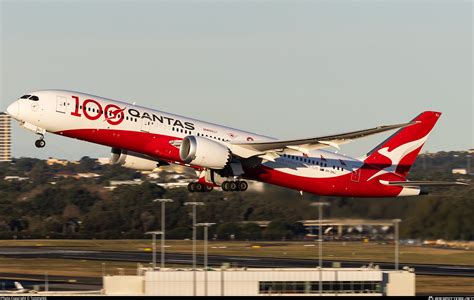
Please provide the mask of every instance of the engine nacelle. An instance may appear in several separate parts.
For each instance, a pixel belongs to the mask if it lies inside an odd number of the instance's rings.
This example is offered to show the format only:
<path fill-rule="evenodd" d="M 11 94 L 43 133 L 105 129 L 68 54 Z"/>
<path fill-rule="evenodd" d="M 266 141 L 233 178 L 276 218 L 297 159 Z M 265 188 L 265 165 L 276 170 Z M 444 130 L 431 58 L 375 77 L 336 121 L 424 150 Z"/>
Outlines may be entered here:
<path fill-rule="evenodd" d="M 116 148 L 112 148 L 112 154 L 110 159 L 110 163 L 114 165 L 119 165 L 128 168 L 143 171 L 151 171 L 159 166 L 159 162 L 144 157 L 144 155 L 130 151 L 125 150 Z"/>
<path fill-rule="evenodd" d="M 203 137 L 193 136 L 186 136 L 182 141 L 179 152 L 181 160 L 186 163 L 204 167 L 207 168 L 221 170 L 228 164 L 231 159 L 231 155 L 230 151 L 226 146 L 212 140 Z"/>

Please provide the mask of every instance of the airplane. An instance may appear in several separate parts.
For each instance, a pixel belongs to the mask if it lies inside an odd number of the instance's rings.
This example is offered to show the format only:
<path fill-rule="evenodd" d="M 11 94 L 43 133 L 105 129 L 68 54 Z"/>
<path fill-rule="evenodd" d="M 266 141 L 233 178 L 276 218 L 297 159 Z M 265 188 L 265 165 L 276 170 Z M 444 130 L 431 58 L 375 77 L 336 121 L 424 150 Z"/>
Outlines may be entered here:
<path fill-rule="evenodd" d="M 34 293 L 37 291 L 32 291 L 34 290 L 24 288 L 19 282 L 16 281 L 14 282 L 15 288 L 14 290 L 4 290 L 0 292 L 1 295 L 1 293 L 10 294 L 15 294 L 30 293 Z"/>
<path fill-rule="evenodd" d="M 199 176 L 198 180 L 188 184 L 188 192 L 211 192 L 215 186 L 225 191 L 245 191 L 248 187 L 246 180 L 258 181 L 318 195 L 353 197 L 394 197 L 426 194 L 428 187 L 437 186 L 466 185 L 460 182 L 408 181 L 407 176 L 413 163 L 442 113 L 434 111 L 425 111 L 409 122 L 382 126 L 338 134 L 298 139 L 279 139 L 151 109 L 136 105 L 79 92 L 55 89 L 34 91 L 20 97 L 8 106 L 7 113 L 19 122 L 22 127 L 32 131 L 39 136 L 34 145 L 40 149 L 46 145 L 44 137 L 46 132 L 103 145 L 111 147 L 111 163 L 138 170 L 153 170 L 158 167 L 168 165 L 179 165 L 193 168 Z M 361 138 L 396 129 L 394 134 L 360 158 L 353 158 L 328 150 Z"/>

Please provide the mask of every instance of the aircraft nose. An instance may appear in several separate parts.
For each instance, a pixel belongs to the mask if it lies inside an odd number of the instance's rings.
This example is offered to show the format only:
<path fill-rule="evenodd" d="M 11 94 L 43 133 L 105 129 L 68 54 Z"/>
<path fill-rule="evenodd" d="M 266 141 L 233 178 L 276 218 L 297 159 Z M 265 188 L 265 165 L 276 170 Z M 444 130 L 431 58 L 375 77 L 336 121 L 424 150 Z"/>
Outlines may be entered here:
<path fill-rule="evenodd" d="M 15 101 L 7 107 L 7 113 L 14 118 L 17 118 L 18 116 L 19 110 L 19 106 L 18 101 Z"/>

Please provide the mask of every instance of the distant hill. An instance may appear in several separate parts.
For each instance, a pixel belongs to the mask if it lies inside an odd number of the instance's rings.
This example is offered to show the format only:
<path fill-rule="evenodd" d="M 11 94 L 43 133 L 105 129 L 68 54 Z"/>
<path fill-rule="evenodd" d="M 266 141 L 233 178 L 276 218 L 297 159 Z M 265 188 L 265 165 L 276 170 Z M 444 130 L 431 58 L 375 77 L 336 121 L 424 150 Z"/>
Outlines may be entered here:
<path fill-rule="evenodd" d="M 185 187 L 166 189 L 157 184 L 189 179 L 189 173 L 170 168 L 151 176 L 119 167 L 99 163 L 94 159 L 85 157 L 76 163 L 55 162 L 28 158 L 18 158 L 12 163 L 0 163 L 0 238 L 125 238 L 144 238 L 144 232 L 159 228 L 159 206 L 152 199 L 163 197 L 175 199 L 174 203 L 168 204 L 166 220 L 170 238 L 185 238 L 190 236 L 190 218 L 188 208 L 182 205 L 187 201 L 203 201 L 206 205 L 198 208 L 198 221 L 217 222 L 211 233 L 223 238 L 261 239 L 300 238 L 306 233 L 297 220 L 317 218 L 315 209 L 309 207 L 310 202 L 322 199 L 332 202 L 324 216 L 336 217 L 382 219 L 399 218 L 403 220 L 400 227 L 402 238 L 432 238 L 474 240 L 474 187 L 437 188 L 429 195 L 416 197 L 380 199 L 321 197 L 306 194 L 302 196 L 296 191 L 269 185 L 258 185 L 244 193 L 220 192 L 189 194 Z M 413 180 L 463 180 L 470 183 L 474 175 L 452 174 L 452 169 L 467 168 L 468 152 L 440 152 L 420 155 L 408 177 Z M 273 221 L 271 226 L 263 231 L 254 224 L 240 225 L 240 221 L 257 221 L 261 220 Z M 111 181 L 122 181 L 126 184 L 111 186 Z"/>

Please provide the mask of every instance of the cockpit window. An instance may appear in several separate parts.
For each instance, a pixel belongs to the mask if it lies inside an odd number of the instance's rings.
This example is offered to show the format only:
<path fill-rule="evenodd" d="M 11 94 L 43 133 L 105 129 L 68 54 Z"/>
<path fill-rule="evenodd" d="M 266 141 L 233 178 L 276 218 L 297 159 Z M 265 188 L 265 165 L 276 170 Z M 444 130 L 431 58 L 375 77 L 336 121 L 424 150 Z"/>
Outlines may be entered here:
<path fill-rule="evenodd" d="M 20 97 L 20 99 L 27 99 L 32 95 L 22 95 L 24 96 Z"/>
<path fill-rule="evenodd" d="M 28 99 L 34 101 L 39 101 L 39 97 L 32 95 L 34 96 L 32 96 Z"/>

